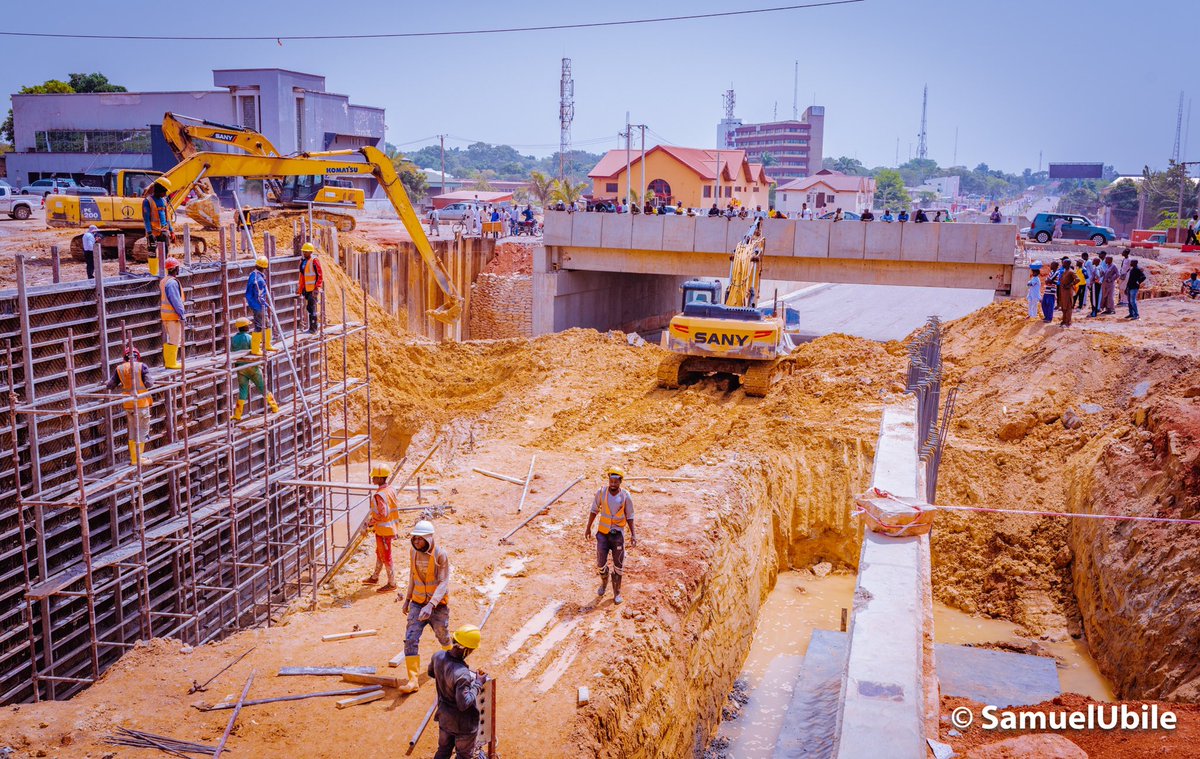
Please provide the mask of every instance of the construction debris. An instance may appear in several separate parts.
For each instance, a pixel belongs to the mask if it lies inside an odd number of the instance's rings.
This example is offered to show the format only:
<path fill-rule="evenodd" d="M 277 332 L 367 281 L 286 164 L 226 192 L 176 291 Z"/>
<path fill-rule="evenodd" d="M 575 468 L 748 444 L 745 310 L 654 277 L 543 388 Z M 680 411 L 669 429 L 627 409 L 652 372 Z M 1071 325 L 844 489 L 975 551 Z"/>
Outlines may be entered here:
<path fill-rule="evenodd" d="M 310 667 L 296 666 L 294 667 L 281 667 L 276 676 L 340 676 L 348 674 L 365 675 L 374 675 L 377 669 L 372 666 L 326 667 Z"/>
<path fill-rule="evenodd" d="M 256 648 L 252 647 L 244 652 L 235 659 L 223 667 L 215 674 L 202 684 L 198 684 L 194 679 L 192 685 L 188 692 L 189 695 L 198 692 L 205 691 L 208 685 L 219 676 L 239 662 Z"/>
<path fill-rule="evenodd" d="M 342 640 L 365 637 L 370 637 L 376 635 L 378 631 L 374 629 L 363 630 L 341 633 L 323 635 L 321 639 L 324 642 L 338 641 Z"/>
<path fill-rule="evenodd" d="M 497 479 L 514 484 L 524 486 L 526 480 L 494 472 L 476 467 L 472 467 L 472 471 L 492 478 Z"/>
<path fill-rule="evenodd" d="M 117 726 L 117 732 L 105 737 L 104 742 L 111 745 L 136 748 L 157 749 L 176 756 L 187 757 L 188 754 L 199 754 L 205 756 L 213 756 L 217 747 L 194 742 L 182 740 Z"/>
<path fill-rule="evenodd" d="M 584 479 L 584 475 L 580 475 L 560 492 L 543 505 L 544 506 L 505 535 L 500 540 L 501 545 L 507 543 L 508 539 L 518 531 L 527 525 L 535 518 L 547 512 L 550 506 L 560 499 L 576 485 Z"/>
<path fill-rule="evenodd" d="M 370 702 L 384 698 L 385 694 L 381 687 L 361 695 L 336 701 L 336 708 L 341 709 Z"/>
<path fill-rule="evenodd" d="M 522 493 L 518 503 L 517 512 L 521 513 L 525 502 L 529 493 L 530 487 L 534 477 L 534 471 L 537 455 L 532 455 L 527 475 L 524 481 Z"/>
<path fill-rule="evenodd" d="M 379 686 L 368 686 L 362 688 L 291 695 L 245 701 L 241 706 L 246 707 L 274 703 L 304 700 L 314 698 L 358 695 L 374 690 Z M 204 712 L 233 709 L 236 705 L 233 701 L 214 705 L 192 705 L 197 709 Z"/>
<path fill-rule="evenodd" d="M 234 705 L 233 710 L 224 732 L 213 753 L 213 758 L 218 759 L 223 751 L 230 734 L 243 707 L 256 674 L 252 671 L 246 682 L 240 697 Z"/>
<path fill-rule="evenodd" d="M 394 689 L 399 687 L 403 681 L 399 677 L 370 674 L 344 673 L 341 679 L 346 682 L 361 684 L 377 685 Z"/>
<path fill-rule="evenodd" d="M 577 706 L 581 707 L 587 705 L 590 701 L 590 689 L 586 686 L 582 686 L 578 688 L 577 697 Z"/>

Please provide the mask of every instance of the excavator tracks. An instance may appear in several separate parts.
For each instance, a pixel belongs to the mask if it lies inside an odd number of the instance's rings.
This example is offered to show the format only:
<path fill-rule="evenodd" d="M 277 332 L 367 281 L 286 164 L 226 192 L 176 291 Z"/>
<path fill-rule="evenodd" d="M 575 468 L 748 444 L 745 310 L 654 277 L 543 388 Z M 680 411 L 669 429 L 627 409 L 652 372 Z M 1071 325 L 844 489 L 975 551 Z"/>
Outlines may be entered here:
<path fill-rule="evenodd" d="M 770 361 L 754 362 L 747 368 L 742 378 L 742 386 L 745 393 L 750 396 L 759 397 L 765 397 L 771 386 L 779 377 L 781 373 L 779 369 L 780 359 Z"/>
<path fill-rule="evenodd" d="M 665 389 L 678 389 L 683 383 L 684 373 L 683 366 L 689 357 L 688 355 L 672 354 L 663 359 L 659 366 L 657 375 L 658 387 Z"/>

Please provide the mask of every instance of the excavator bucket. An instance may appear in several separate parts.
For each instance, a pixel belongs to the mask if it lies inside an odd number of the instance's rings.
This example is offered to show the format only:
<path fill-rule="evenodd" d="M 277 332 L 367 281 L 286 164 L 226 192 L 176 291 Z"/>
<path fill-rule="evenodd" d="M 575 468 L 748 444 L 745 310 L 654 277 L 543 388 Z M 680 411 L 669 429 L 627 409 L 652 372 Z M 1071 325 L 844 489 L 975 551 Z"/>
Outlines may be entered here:
<path fill-rule="evenodd" d="M 454 300 L 435 309 L 428 310 L 427 313 L 436 320 L 448 324 L 452 324 L 456 323 L 461 315 L 462 309 L 462 299 Z"/>
<path fill-rule="evenodd" d="M 195 198 L 186 204 L 185 212 L 187 216 L 207 229 L 217 229 L 221 227 L 219 203 L 216 194 L 210 194 Z"/>

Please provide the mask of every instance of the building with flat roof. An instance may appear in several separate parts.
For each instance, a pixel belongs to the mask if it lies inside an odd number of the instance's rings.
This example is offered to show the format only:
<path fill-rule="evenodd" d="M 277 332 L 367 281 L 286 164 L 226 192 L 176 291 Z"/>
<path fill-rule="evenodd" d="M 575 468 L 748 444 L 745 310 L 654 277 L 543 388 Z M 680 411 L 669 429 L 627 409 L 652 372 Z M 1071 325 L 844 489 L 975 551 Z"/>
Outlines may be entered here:
<path fill-rule="evenodd" d="M 645 157 L 645 176 L 647 195 L 652 190 L 656 204 L 674 205 L 681 201 L 685 207 L 708 209 L 715 201 L 721 209 L 734 201 L 753 209 L 759 204 L 765 209 L 768 203 L 769 180 L 760 164 L 750 162 L 742 150 L 715 150 L 659 145 L 647 150 Z M 588 175 L 593 182 L 592 198 L 620 200 L 626 197 L 626 170 L 627 152 L 623 149 L 609 150 Z M 631 185 L 635 194 L 641 190 L 642 157 L 639 151 L 629 156 Z"/>
<path fill-rule="evenodd" d="M 822 168 L 823 131 L 824 127 L 824 107 L 814 105 L 805 110 L 801 119 L 730 125 L 724 131 L 727 143 L 723 146 L 746 151 L 748 160 L 763 163 L 767 175 L 774 184 L 782 185 L 793 180 L 809 176 Z"/>
<path fill-rule="evenodd" d="M 250 127 L 264 134 L 282 154 L 382 145 L 385 126 L 385 109 L 353 104 L 346 95 L 326 92 L 324 76 L 273 68 L 263 69 L 224 69 L 212 71 L 215 90 L 188 91 L 49 94 L 13 94 L 14 151 L 6 156 L 9 183 L 19 186 L 44 177 L 71 176 L 81 182 L 85 174 L 117 168 L 168 170 L 176 161 L 160 135 L 163 113 L 170 112 L 221 123 Z M 376 186 L 372 177 L 351 180 L 372 194 Z"/>

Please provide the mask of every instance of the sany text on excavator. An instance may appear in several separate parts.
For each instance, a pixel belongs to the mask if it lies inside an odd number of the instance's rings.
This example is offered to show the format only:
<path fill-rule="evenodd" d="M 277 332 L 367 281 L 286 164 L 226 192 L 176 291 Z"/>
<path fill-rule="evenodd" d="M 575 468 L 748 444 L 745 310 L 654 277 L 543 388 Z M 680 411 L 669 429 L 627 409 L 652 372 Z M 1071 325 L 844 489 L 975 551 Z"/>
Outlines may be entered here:
<path fill-rule="evenodd" d="M 736 248 L 731 258 L 729 285 L 722 301 L 721 282 L 706 280 L 689 280 L 682 285 L 683 294 L 682 313 L 672 318 L 668 328 L 663 334 L 662 346 L 674 353 L 661 362 L 658 373 L 658 385 L 672 390 L 709 374 L 721 373 L 738 375 L 747 395 L 764 396 L 775 379 L 780 361 L 792 350 L 792 343 L 785 331 L 784 316 L 776 310 L 766 315 L 757 309 L 765 241 L 760 228 L 760 220 L 756 220 Z"/>
<path fill-rule="evenodd" d="M 380 151 L 372 146 L 357 149 L 307 153 L 285 157 L 272 157 L 210 152 L 198 152 L 180 163 L 157 179 L 168 191 L 167 199 L 171 214 L 178 205 L 205 178 L 239 177 L 252 178 L 314 176 L 328 177 L 373 176 L 388 197 L 443 294 L 446 303 L 428 313 L 444 323 L 456 322 L 461 313 L 463 300 L 440 259 L 435 255 L 392 162 Z"/>

